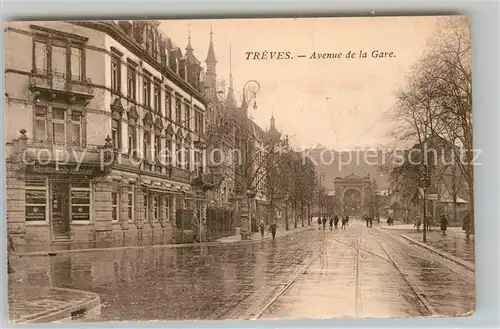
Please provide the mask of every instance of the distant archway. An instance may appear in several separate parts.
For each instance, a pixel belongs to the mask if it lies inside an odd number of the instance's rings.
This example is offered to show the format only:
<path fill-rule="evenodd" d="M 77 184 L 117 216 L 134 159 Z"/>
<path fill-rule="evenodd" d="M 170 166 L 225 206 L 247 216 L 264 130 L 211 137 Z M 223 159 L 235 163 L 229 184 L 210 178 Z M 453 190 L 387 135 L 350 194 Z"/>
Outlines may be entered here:
<path fill-rule="evenodd" d="M 344 212 L 350 215 L 352 215 L 359 214 L 362 210 L 362 196 L 360 190 L 355 188 L 347 188 L 344 192 L 343 198 L 342 201 L 344 208 Z"/>

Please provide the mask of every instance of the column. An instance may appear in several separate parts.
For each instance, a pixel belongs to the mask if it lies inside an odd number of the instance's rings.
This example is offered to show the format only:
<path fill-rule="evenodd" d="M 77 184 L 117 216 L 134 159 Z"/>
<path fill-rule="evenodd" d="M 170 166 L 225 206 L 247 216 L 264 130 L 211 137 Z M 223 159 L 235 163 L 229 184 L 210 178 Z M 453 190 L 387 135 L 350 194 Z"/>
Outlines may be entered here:
<path fill-rule="evenodd" d="M 7 163 L 6 170 L 6 195 L 7 193 L 6 212 L 7 232 L 8 236 L 12 238 L 14 245 L 24 244 L 24 241 L 22 241 L 26 226 L 25 219 L 25 184 L 23 179 L 23 175 L 16 173 L 16 165 L 11 163 Z"/>
<path fill-rule="evenodd" d="M 112 228 L 112 199 L 111 195 L 112 189 L 112 182 L 107 177 L 103 179 L 93 183 L 93 198 L 91 201 L 94 206 L 94 228 L 96 241 L 105 240 L 109 241 Z"/>

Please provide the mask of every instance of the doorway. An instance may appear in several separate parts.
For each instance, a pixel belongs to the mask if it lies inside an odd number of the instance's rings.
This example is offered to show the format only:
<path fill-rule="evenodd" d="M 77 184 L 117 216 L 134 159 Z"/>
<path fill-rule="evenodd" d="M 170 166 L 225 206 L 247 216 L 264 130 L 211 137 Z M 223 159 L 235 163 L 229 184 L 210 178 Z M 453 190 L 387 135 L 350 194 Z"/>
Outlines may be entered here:
<path fill-rule="evenodd" d="M 52 190 L 52 224 L 53 234 L 54 240 L 68 240 L 70 237 L 70 215 L 69 211 L 70 207 L 69 202 L 70 187 L 69 183 L 58 183 L 53 183 Z"/>

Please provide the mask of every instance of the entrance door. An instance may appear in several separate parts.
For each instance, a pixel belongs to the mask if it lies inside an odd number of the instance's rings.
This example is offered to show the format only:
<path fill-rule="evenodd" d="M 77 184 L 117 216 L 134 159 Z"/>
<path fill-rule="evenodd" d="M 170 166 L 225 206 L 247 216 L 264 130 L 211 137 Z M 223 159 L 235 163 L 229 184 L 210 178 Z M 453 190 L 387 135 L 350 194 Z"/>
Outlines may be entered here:
<path fill-rule="evenodd" d="M 70 238 L 70 216 L 69 211 L 70 207 L 69 202 L 69 197 L 70 189 L 68 183 L 54 183 L 52 193 L 52 221 L 54 237 L 55 240 L 64 240 Z"/>

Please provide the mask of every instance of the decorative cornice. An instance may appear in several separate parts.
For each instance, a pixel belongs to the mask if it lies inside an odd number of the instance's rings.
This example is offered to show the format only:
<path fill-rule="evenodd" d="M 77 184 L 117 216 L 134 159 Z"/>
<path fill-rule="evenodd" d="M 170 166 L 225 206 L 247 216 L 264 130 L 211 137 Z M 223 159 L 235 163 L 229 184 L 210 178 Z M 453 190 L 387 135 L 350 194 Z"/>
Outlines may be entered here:
<path fill-rule="evenodd" d="M 207 100 L 204 96 L 186 81 L 176 74 L 169 68 L 161 65 L 161 63 L 156 60 L 144 49 L 129 36 L 122 31 L 114 22 L 106 21 L 69 21 L 69 23 L 103 32 L 107 34 L 123 45 L 135 55 L 145 61 L 149 65 L 159 72 L 166 76 L 169 80 L 173 82 L 206 106 Z"/>

